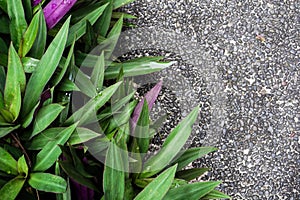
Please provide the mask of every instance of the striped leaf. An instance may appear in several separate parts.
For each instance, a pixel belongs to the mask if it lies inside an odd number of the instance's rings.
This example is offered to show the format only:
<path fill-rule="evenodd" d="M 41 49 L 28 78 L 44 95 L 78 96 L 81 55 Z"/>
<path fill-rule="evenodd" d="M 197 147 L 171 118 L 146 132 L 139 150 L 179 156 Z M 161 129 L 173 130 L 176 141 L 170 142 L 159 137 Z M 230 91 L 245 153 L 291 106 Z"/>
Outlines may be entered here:
<path fill-rule="evenodd" d="M 48 81 L 49 81 L 57 67 L 64 51 L 68 33 L 68 29 L 70 21 L 70 18 L 68 18 L 54 39 L 49 46 L 47 50 L 41 59 L 32 75 L 29 80 L 25 93 L 23 106 L 22 111 L 22 117 L 26 116 L 37 103 L 42 92 Z"/>
<path fill-rule="evenodd" d="M 150 183 L 136 196 L 134 200 L 159 200 L 164 199 L 164 197 L 168 191 L 171 186 L 174 179 L 175 174 L 177 166 L 178 165 L 173 165 L 175 166 L 171 167 L 163 172 Z"/>
<path fill-rule="evenodd" d="M 213 147 L 198 147 L 196 148 L 192 148 L 185 150 L 180 151 L 177 157 L 173 162 L 172 160 L 173 165 L 175 163 L 178 163 L 178 170 L 179 170 L 187 166 L 188 164 L 201 157 L 207 155 L 207 154 L 217 150 L 217 148 Z"/>
<path fill-rule="evenodd" d="M 86 124 L 84 123 L 88 121 L 92 118 L 93 120 L 93 116 L 96 120 L 96 115 L 98 110 L 108 101 L 115 92 L 122 82 L 119 82 L 107 88 L 98 94 L 93 98 L 89 101 L 81 108 L 74 113 L 73 114 L 65 123 L 66 124 L 71 124 L 69 123 L 80 121 L 79 125 Z"/>
<path fill-rule="evenodd" d="M 23 178 L 16 177 L 5 184 L 0 190 L 0 199 L 7 200 L 15 200 L 15 199 L 18 195 L 22 188 L 25 182 L 25 179 Z"/>
<path fill-rule="evenodd" d="M 63 193 L 66 191 L 67 187 L 67 183 L 62 177 L 47 173 L 31 173 L 28 180 L 29 185 L 38 190 L 47 192 L 58 193 Z"/>
<path fill-rule="evenodd" d="M 163 145 L 161 150 L 155 155 L 151 157 L 145 162 L 143 171 L 141 175 L 141 177 L 149 177 L 155 174 L 159 171 L 167 166 L 176 156 L 180 151 L 186 142 L 191 132 L 193 123 L 194 123 L 197 117 L 199 109 L 199 107 L 196 107 L 192 112 L 173 129 L 165 141 Z"/>
<path fill-rule="evenodd" d="M 192 168 L 194 169 L 190 169 L 179 171 L 176 172 L 176 177 L 180 179 L 183 179 L 187 181 L 190 181 L 200 176 L 209 170 L 209 168 Z"/>
<path fill-rule="evenodd" d="M 21 106 L 21 92 L 24 91 L 26 80 L 25 74 L 23 69 L 21 61 L 13 45 L 11 44 L 9 49 L 9 53 L 8 66 L 6 80 L 4 95 L 5 108 L 13 115 L 13 121 L 15 121 L 18 117 L 20 112 Z"/>
<path fill-rule="evenodd" d="M 19 50 L 19 53 L 20 57 L 24 57 L 29 51 L 34 43 L 35 40 L 38 32 L 39 26 L 39 21 L 41 13 L 42 13 L 41 10 L 40 11 L 36 13 L 24 34 L 21 43 Z"/>
<path fill-rule="evenodd" d="M 39 21 L 38 32 L 33 45 L 29 53 L 31 57 L 33 57 L 37 59 L 40 59 L 43 55 L 44 54 L 47 40 L 47 28 L 44 16 L 45 15 L 41 14 L 39 16 Z"/>
<path fill-rule="evenodd" d="M 113 199 L 117 200 L 121 200 L 124 198 L 125 184 L 125 178 L 124 165 L 122 155 L 119 148 L 114 141 L 110 143 L 106 156 L 104 172 L 103 177 L 103 187 L 105 200 L 109 200 Z"/>
<path fill-rule="evenodd" d="M 209 194 L 205 195 L 202 199 L 204 200 L 215 199 L 231 199 L 231 197 L 221 192 L 216 190 L 212 190 Z"/>
<path fill-rule="evenodd" d="M 7 8 L 9 17 L 11 21 L 10 24 L 10 32 L 11 38 L 16 49 L 20 49 L 19 48 L 23 35 L 27 28 L 27 23 L 25 18 L 24 9 L 22 4 L 22 0 L 12 0 L 14 1 L 9 0 L 8 2 L 7 0 Z"/>
<path fill-rule="evenodd" d="M 25 159 L 25 156 L 24 155 L 22 156 L 18 159 L 17 165 L 18 167 L 18 172 L 20 175 L 24 175 L 25 179 L 27 177 L 28 173 L 28 166 Z"/>
<path fill-rule="evenodd" d="M 32 137 L 38 134 L 42 131 L 46 129 L 58 116 L 64 108 L 64 107 L 59 104 L 50 104 L 41 108 L 38 112 L 35 119 L 33 126 L 33 130 L 31 136 Z"/>
<path fill-rule="evenodd" d="M 0 147 L 0 170 L 6 172 L 7 174 L 11 174 L 16 175 L 18 174 L 17 163 L 17 162 L 4 148 Z"/>
<path fill-rule="evenodd" d="M 211 192 L 216 187 L 221 183 L 219 182 L 210 181 L 208 182 L 200 182 L 184 185 L 172 189 L 168 192 L 164 198 L 164 200 L 179 200 L 186 199 L 187 196 L 189 200 L 196 200 L 200 199 Z"/>
<path fill-rule="evenodd" d="M 70 137 L 76 128 L 77 124 L 73 124 L 73 125 L 65 129 L 58 133 L 58 137 L 55 138 L 55 140 L 48 142 L 41 151 L 37 154 L 36 161 L 36 162 L 33 168 L 34 171 L 44 171 L 51 167 L 55 162 L 58 158 L 61 153 L 61 151 L 58 145 L 64 145 Z"/>
<path fill-rule="evenodd" d="M 75 37 L 77 40 L 85 34 L 86 30 L 86 21 L 89 21 L 92 26 L 102 14 L 108 4 L 104 4 L 104 5 L 100 7 L 88 14 L 82 19 L 78 22 L 72 26 L 70 28 L 67 42 L 66 46 L 67 46 L 71 45 Z"/>

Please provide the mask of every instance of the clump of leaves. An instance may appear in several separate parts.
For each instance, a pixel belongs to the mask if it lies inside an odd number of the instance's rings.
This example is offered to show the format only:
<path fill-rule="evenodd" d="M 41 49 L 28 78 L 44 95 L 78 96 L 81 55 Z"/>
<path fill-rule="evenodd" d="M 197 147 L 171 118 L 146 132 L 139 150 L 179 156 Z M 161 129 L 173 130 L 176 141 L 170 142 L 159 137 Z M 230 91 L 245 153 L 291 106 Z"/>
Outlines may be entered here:
<path fill-rule="evenodd" d="M 60 0 L 42 1 L 18 0 L 10 1 L 2 0 L 0 4 L 0 172 L 0 199 L 151 199 L 184 199 L 187 195 L 191 199 L 206 199 L 229 198 L 224 194 L 213 189 L 221 182 L 203 182 L 187 184 L 209 169 L 183 169 L 192 161 L 217 149 L 210 147 L 204 147 L 189 149 L 183 152 L 182 148 L 188 137 L 199 110 L 195 108 L 170 134 L 160 151 L 146 159 L 150 139 L 155 133 L 148 115 L 162 85 L 161 81 L 152 89 L 138 105 L 133 97 L 135 92 L 132 82 L 128 77 L 151 73 L 168 67 L 172 64 L 160 62 L 161 57 L 145 57 L 121 62 L 117 61 L 109 62 L 124 24 L 124 18 L 134 17 L 114 10 L 133 0 L 104 0 L 100 1 L 82 0 Z M 89 53 L 97 46 L 103 47 L 97 53 Z"/>

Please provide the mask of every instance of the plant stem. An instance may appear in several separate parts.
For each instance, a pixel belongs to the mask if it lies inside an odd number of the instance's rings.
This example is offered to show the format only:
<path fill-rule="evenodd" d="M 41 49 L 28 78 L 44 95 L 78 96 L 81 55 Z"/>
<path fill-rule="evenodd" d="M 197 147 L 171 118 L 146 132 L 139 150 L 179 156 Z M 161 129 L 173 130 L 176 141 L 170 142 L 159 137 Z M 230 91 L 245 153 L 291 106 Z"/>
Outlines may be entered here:
<path fill-rule="evenodd" d="M 39 193 L 37 189 L 35 189 L 37 197 L 38 200 L 40 200 Z"/>
<path fill-rule="evenodd" d="M 28 166 L 31 168 L 32 164 L 31 166 L 31 161 L 25 149 L 21 143 L 17 135 L 13 134 L 11 134 L 14 140 L 18 145 L 21 149 L 26 158 Z"/>

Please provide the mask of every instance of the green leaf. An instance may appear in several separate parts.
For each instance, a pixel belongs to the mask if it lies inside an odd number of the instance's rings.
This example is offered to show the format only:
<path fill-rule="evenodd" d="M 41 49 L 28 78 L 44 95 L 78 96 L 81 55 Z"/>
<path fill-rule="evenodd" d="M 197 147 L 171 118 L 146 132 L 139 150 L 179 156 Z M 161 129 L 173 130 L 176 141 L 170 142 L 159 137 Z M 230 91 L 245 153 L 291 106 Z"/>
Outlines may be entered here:
<path fill-rule="evenodd" d="M 4 109 L 5 105 L 4 107 L 4 98 L 2 93 L 0 90 L 0 109 Z M 0 115 L 1 117 L 1 112 Z"/>
<path fill-rule="evenodd" d="M 5 121 L 6 122 L 10 123 L 14 121 L 14 117 L 13 114 L 4 108 L 0 108 L 0 115 Z"/>
<path fill-rule="evenodd" d="M 205 200 L 212 199 L 231 199 L 231 197 L 221 192 L 216 190 L 212 190 L 209 194 L 206 195 L 201 199 Z"/>
<path fill-rule="evenodd" d="M 141 172 L 143 163 L 142 162 L 142 154 L 140 154 L 138 143 L 136 138 L 133 138 L 133 142 L 132 140 L 130 149 L 131 148 L 129 153 L 130 157 L 135 161 L 129 163 L 129 166 L 132 172 L 136 173 L 134 174 L 133 175 L 133 179 L 136 179 L 139 173 Z"/>
<path fill-rule="evenodd" d="M 11 155 L 14 159 L 19 158 L 23 155 L 22 150 L 18 147 L 13 146 L 10 144 L 4 144 L 3 147 L 7 152 L 11 154 Z"/>
<path fill-rule="evenodd" d="M 89 21 L 86 21 L 86 32 L 84 36 L 82 37 L 82 41 L 84 41 L 84 52 L 87 52 L 94 48 L 97 42 L 97 37 L 94 31 L 94 29 L 92 25 L 91 25 Z"/>
<path fill-rule="evenodd" d="M 121 12 L 113 12 L 112 14 L 112 18 L 116 18 L 119 19 L 122 15 L 124 18 L 125 19 L 137 19 L 137 17 L 133 15 Z"/>
<path fill-rule="evenodd" d="M 38 107 L 40 103 L 39 101 L 35 106 L 30 112 L 27 116 L 21 119 L 22 121 L 21 120 L 22 126 L 23 128 L 27 128 L 31 123 L 33 119 L 35 112 Z"/>
<path fill-rule="evenodd" d="M 118 98 L 118 99 L 112 103 L 111 107 L 108 107 L 103 110 L 99 115 L 97 115 L 98 120 L 101 120 L 106 119 L 106 118 L 119 113 L 123 111 L 120 111 L 121 108 L 124 108 L 133 97 L 135 93 L 135 90 L 128 95 L 121 99 Z M 115 96 L 111 97 L 114 98 L 114 97 Z"/>
<path fill-rule="evenodd" d="M 105 164 L 103 179 L 103 187 L 105 198 L 107 200 L 116 199 L 120 199 L 120 200 L 124 198 L 125 186 L 125 178 L 124 165 L 122 155 L 120 149 L 113 140 L 109 146 L 106 157 Z"/>
<path fill-rule="evenodd" d="M 136 139 L 139 147 L 140 153 L 147 153 L 149 146 L 149 139 L 150 141 L 149 134 L 149 126 L 150 122 L 149 115 L 148 104 L 146 100 L 144 100 L 144 104 L 143 105 L 142 110 L 138 119 L 137 124 L 135 128 L 134 136 Z M 135 123 L 134 121 L 133 123 Z"/>
<path fill-rule="evenodd" d="M 18 159 L 17 165 L 18 167 L 18 172 L 21 176 L 22 175 L 24 174 L 24 178 L 26 178 L 28 174 L 28 166 L 25 159 L 25 156 L 24 155 L 22 156 Z"/>
<path fill-rule="evenodd" d="M 8 61 L 8 57 L 7 54 L 0 53 L 0 67 L 7 66 Z"/>
<path fill-rule="evenodd" d="M 58 85 L 56 89 L 59 91 L 67 92 L 72 91 L 80 91 L 80 90 L 73 81 L 69 80 L 70 79 L 66 79 L 62 81 L 61 81 L 59 85 Z"/>
<path fill-rule="evenodd" d="M 82 158 L 79 158 L 74 147 L 72 147 L 69 143 L 69 148 L 72 158 L 72 160 L 76 169 L 77 172 L 83 176 L 87 178 L 93 178 L 93 176 L 88 173 L 85 169 L 84 165 L 88 165 L 84 163 L 83 163 L 81 159 Z"/>
<path fill-rule="evenodd" d="M 74 133 L 71 136 L 68 141 L 68 142 L 70 145 L 74 145 L 86 142 L 97 137 L 101 136 L 102 134 L 97 133 L 89 129 L 81 127 L 78 127 Z"/>
<path fill-rule="evenodd" d="M 88 4 L 83 5 L 85 6 L 80 6 L 76 7 L 76 9 L 70 11 L 70 15 L 72 15 L 71 24 L 75 24 L 76 23 L 85 17 L 86 17 L 87 13 L 91 13 L 103 5 L 103 2 L 96 2 L 94 3 L 86 5 Z"/>
<path fill-rule="evenodd" d="M 164 198 L 164 200 L 179 200 L 186 199 L 186 197 L 189 197 L 190 200 L 197 200 L 203 197 L 209 193 L 216 187 L 221 183 L 219 182 L 196 182 L 198 183 L 194 183 L 180 186 L 181 187 L 174 188 L 170 190 L 169 191 Z"/>
<path fill-rule="evenodd" d="M 36 69 L 31 76 L 28 83 L 25 93 L 23 106 L 22 111 L 22 117 L 26 116 L 37 103 L 42 92 L 48 81 L 49 81 L 58 65 L 61 57 L 63 53 L 67 37 L 70 18 L 68 18 L 50 45 L 38 64 Z"/>
<path fill-rule="evenodd" d="M 88 121 L 92 118 L 93 120 L 93 116 L 96 120 L 96 115 L 98 110 L 108 101 L 120 85 L 123 82 L 119 82 L 107 88 L 101 92 L 89 101 L 81 108 L 74 113 L 65 123 L 68 124 L 74 122 L 80 121 L 79 125 L 81 125 Z"/>
<path fill-rule="evenodd" d="M 77 124 L 73 124 L 73 125 L 61 131 L 55 139 L 54 141 L 51 141 L 46 144 L 42 150 L 38 153 L 36 158 L 36 162 L 33 168 L 34 171 L 42 171 L 46 170 L 52 166 L 58 158 L 61 153 L 61 151 L 58 145 L 64 145 L 67 141 L 76 128 Z"/>
<path fill-rule="evenodd" d="M 185 181 L 190 181 L 202 175 L 210 169 L 208 168 L 192 168 L 194 169 L 190 169 L 179 171 L 176 172 L 176 177 L 182 179 L 187 180 Z"/>
<path fill-rule="evenodd" d="M 71 163 L 64 161 L 58 161 L 60 165 L 64 171 L 69 177 L 73 179 L 80 184 L 85 186 L 96 191 L 100 191 L 99 190 L 95 185 L 90 179 L 86 178 L 79 173 Z"/>
<path fill-rule="evenodd" d="M 165 114 L 165 115 L 160 116 L 154 123 L 150 124 L 150 138 L 152 138 L 160 129 L 162 125 L 163 127 L 163 123 L 167 120 L 168 116 L 168 115 Z"/>
<path fill-rule="evenodd" d="M 148 200 L 152 199 L 159 200 L 164 199 L 164 197 L 168 191 L 173 182 L 177 166 L 178 165 L 174 165 L 174 166 L 169 168 L 163 172 L 150 183 L 138 194 L 134 200 Z"/>
<path fill-rule="evenodd" d="M 8 182 L 6 180 L 0 179 L 0 188 L 6 184 Z"/>
<path fill-rule="evenodd" d="M 101 155 L 105 156 L 106 151 L 111 141 L 106 137 L 102 138 L 97 138 L 94 140 L 89 141 L 88 145 L 89 151 L 93 153 L 93 155 Z"/>
<path fill-rule="evenodd" d="M 22 41 L 19 49 L 19 53 L 20 57 L 24 57 L 29 51 L 34 43 L 35 40 L 38 32 L 39 26 L 39 22 L 40 16 L 42 12 L 41 10 L 37 13 L 36 13 L 28 27 L 23 36 L 23 40 Z"/>
<path fill-rule="evenodd" d="M 155 179 L 153 178 L 146 178 L 144 179 L 135 179 L 134 182 L 135 185 L 141 188 L 144 188 Z"/>
<path fill-rule="evenodd" d="M 58 194 L 56 194 L 56 200 L 71 200 L 71 192 L 70 183 L 70 179 L 68 176 L 66 179 L 67 184 L 67 188 L 66 192 Z M 58 162 L 56 162 L 55 167 L 55 175 L 60 176 L 61 176 L 62 173 L 61 170 L 60 166 Z"/>
<path fill-rule="evenodd" d="M 130 159 L 128 153 L 128 149 L 127 145 L 129 141 L 130 135 L 130 131 L 129 133 L 130 127 L 129 122 L 127 123 L 118 129 L 115 135 L 115 142 L 118 146 L 120 149 L 122 153 L 123 165 L 124 172 L 126 172 L 125 177 L 125 179 L 128 179 L 130 174 L 128 173 L 129 171 L 129 161 Z"/>
<path fill-rule="evenodd" d="M 30 138 L 31 138 L 47 128 L 58 116 L 64 108 L 64 107 L 59 104 L 50 104 L 41 108 L 38 112 L 33 125 L 33 130 Z"/>
<path fill-rule="evenodd" d="M 83 73 L 79 68 L 77 71 L 75 82 L 75 83 L 77 86 L 81 91 L 83 93 L 89 97 L 92 98 L 96 96 L 97 92 L 97 91 L 93 84 L 87 75 Z"/>
<path fill-rule="evenodd" d="M 25 74 L 26 73 L 33 73 L 36 69 L 37 65 L 39 62 L 40 61 L 34 58 L 28 57 L 24 57 L 20 60 L 22 60 L 22 62 Z"/>
<path fill-rule="evenodd" d="M 13 200 L 17 197 L 23 186 L 25 182 L 25 179 L 17 177 L 16 177 L 5 184 L 0 190 L 0 199 L 7 200 Z"/>
<path fill-rule="evenodd" d="M 29 185 L 38 190 L 47 192 L 56 193 L 63 193 L 66 191 L 67 187 L 67 182 L 62 177 L 58 176 L 48 173 L 31 173 L 28 181 Z"/>
<path fill-rule="evenodd" d="M 109 59 L 111 56 L 114 50 L 117 43 L 123 27 L 123 15 L 114 25 L 110 31 L 107 36 L 107 39 L 100 44 L 105 47 L 107 48 L 103 49 L 108 53 L 105 54 L 105 58 Z"/>
<path fill-rule="evenodd" d="M 18 49 L 20 45 L 23 35 L 27 28 L 27 23 L 25 17 L 24 11 L 22 3 L 22 0 L 16 0 L 12 1 L 7 1 L 7 8 L 9 17 L 11 21 L 10 22 L 10 32 L 11 38 L 16 49 Z"/>
<path fill-rule="evenodd" d="M 148 184 L 152 182 L 154 178 L 146 178 L 144 179 L 136 179 L 134 182 L 137 186 L 141 188 L 145 188 Z M 171 187 L 170 185 L 170 189 L 176 187 L 180 187 L 178 186 L 189 184 L 184 180 L 180 179 L 176 179 L 176 177 L 173 181 Z"/>
<path fill-rule="evenodd" d="M 55 141 L 56 139 L 63 130 L 67 129 L 67 127 L 53 127 L 55 128 L 50 128 L 45 130 L 36 136 L 28 143 L 26 147 L 30 150 L 39 150 L 46 146 L 48 142 Z"/>
<path fill-rule="evenodd" d="M 22 64 L 20 59 L 16 51 L 11 43 L 9 50 L 8 65 L 8 71 L 9 71 L 9 68 L 11 68 L 11 73 L 10 75 L 7 71 L 7 76 L 12 76 L 14 73 L 15 77 L 13 77 L 18 79 L 17 83 L 19 83 L 21 92 L 22 93 L 24 92 L 26 84 L 26 79 Z M 9 83 L 13 82 L 10 80 L 9 80 L 10 81 Z M 6 84 L 8 84 L 7 81 Z"/>
<path fill-rule="evenodd" d="M 72 59 L 74 49 L 75 41 L 75 39 L 72 44 L 68 54 L 67 59 L 63 59 L 65 58 L 63 56 L 60 61 L 59 66 L 62 66 L 61 70 L 59 74 L 59 75 L 54 77 L 52 83 L 53 87 L 54 87 L 60 83 L 60 82 L 63 78 L 67 70 L 69 65 L 70 65 L 71 57 Z"/>
<path fill-rule="evenodd" d="M 148 56 L 144 57 L 132 59 L 121 63 L 116 62 L 112 62 L 112 63 L 109 61 L 105 64 L 108 65 L 111 67 L 119 67 L 118 73 L 120 71 L 120 67 L 122 67 L 125 69 L 128 67 L 133 66 L 137 68 L 146 65 L 148 65 L 153 62 L 157 62 L 164 58 L 163 56 Z M 98 60 L 98 56 L 96 55 L 90 54 L 86 54 L 79 51 L 77 51 L 75 55 L 76 60 L 75 60 L 77 65 L 79 66 L 84 65 L 85 67 L 89 67 L 92 68 Z"/>
<path fill-rule="evenodd" d="M 0 66 L 0 92 L 4 93 L 5 84 L 6 78 L 6 74 L 3 66 Z"/>
<path fill-rule="evenodd" d="M 0 37 L 0 52 L 6 54 L 8 53 L 8 48 L 4 40 Z M 1 27 L 1 23 L 0 25 Z"/>
<path fill-rule="evenodd" d="M 16 175 L 18 174 L 17 163 L 17 162 L 6 150 L 1 147 L 0 148 L 0 170 L 6 172 L 7 174 L 11 174 Z"/>
<path fill-rule="evenodd" d="M 0 33 L 8 34 L 10 33 L 10 29 L 9 27 L 10 21 L 8 17 L 6 16 L 8 15 L 0 15 L 0 24 L 1 30 L 0 28 Z M 1 51 L 3 51 L 2 49 Z"/>
<path fill-rule="evenodd" d="M 124 200 L 131 199 L 133 199 L 136 195 L 136 191 L 135 193 L 134 188 L 131 182 L 132 182 L 131 179 L 127 179 L 125 183 L 125 187 Z"/>
<path fill-rule="evenodd" d="M 19 128 L 21 126 L 19 125 L 12 127 L 0 127 L 0 138 L 1 138 L 7 135 L 13 131 Z"/>
<path fill-rule="evenodd" d="M 115 0 L 113 1 L 114 9 L 116 9 L 130 3 L 136 1 L 134 0 Z"/>
<path fill-rule="evenodd" d="M 175 63 L 173 62 L 164 63 L 160 62 L 161 63 L 155 62 L 151 62 L 142 64 L 138 63 L 122 63 L 122 65 L 111 66 L 105 69 L 105 79 L 115 79 L 118 75 L 121 67 L 123 67 L 124 75 L 124 77 L 129 77 L 143 75 L 149 74 L 155 72 L 160 71 L 164 69 L 169 67 Z"/>
<path fill-rule="evenodd" d="M 180 187 L 180 186 L 188 184 L 188 182 L 182 179 L 179 179 L 175 178 L 172 184 L 171 188 L 173 188 Z"/>
<path fill-rule="evenodd" d="M 23 1 L 23 5 L 26 19 L 28 22 L 32 20 L 32 11 L 33 13 L 32 6 L 32 0 L 21 0 Z"/>
<path fill-rule="evenodd" d="M 92 81 L 96 89 L 97 87 L 99 91 L 100 90 L 101 90 L 103 85 L 104 75 L 105 67 L 104 52 L 102 52 L 98 59 L 98 60 L 95 65 L 93 69 L 91 77 L 91 81 Z"/>
<path fill-rule="evenodd" d="M 7 13 L 7 0 L 0 0 L 0 8 Z"/>
<path fill-rule="evenodd" d="M 13 121 L 15 121 L 18 117 L 20 112 L 21 106 L 21 92 L 23 92 L 25 87 L 26 81 L 25 73 L 24 73 L 21 61 L 17 53 L 12 44 L 11 43 L 9 50 L 9 54 L 8 65 L 6 81 L 4 95 L 4 100 L 6 109 L 13 115 Z"/>
<path fill-rule="evenodd" d="M 178 124 L 171 132 L 165 141 L 163 145 L 161 150 L 155 155 L 151 157 L 146 161 L 144 165 L 144 169 L 141 175 L 141 177 L 149 177 L 155 174 L 162 169 L 168 165 L 180 151 L 186 142 L 191 132 L 193 123 L 194 123 L 197 117 L 199 109 L 199 107 L 195 107 L 189 115 Z"/>
<path fill-rule="evenodd" d="M 33 45 L 30 51 L 30 56 L 36 58 L 36 59 L 40 59 L 44 54 L 47 40 L 47 28 L 44 16 L 45 15 L 41 14 L 39 16 L 39 23 L 38 32 Z"/>
<path fill-rule="evenodd" d="M 174 163 L 178 163 L 178 167 L 177 169 L 179 170 L 185 167 L 190 163 L 199 158 L 207 154 L 217 150 L 217 148 L 213 147 L 199 147 L 195 148 L 191 148 L 186 150 L 181 150 L 183 151 L 179 152 L 178 157 L 177 155 L 178 158 L 171 162 L 174 164 Z"/>
<path fill-rule="evenodd" d="M 113 4 L 108 2 L 113 2 L 109 0 L 104 1 L 109 3 L 105 10 L 104 11 L 102 15 L 97 21 L 95 25 L 95 32 L 100 35 L 104 37 L 105 37 L 108 31 L 110 26 L 112 13 L 113 9 Z"/>
<path fill-rule="evenodd" d="M 77 23 L 70 27 L 68 38 L 66 45 L 67 46 L 71 45 L 75 37 L 76 37 L 76 41 L 77 40 L 85 34 L 86 28 L 86 21 L 89 21 L 92 26 L 102 14 L 108 4 L 104 4 L 104 5 L 95 10 L 88 14 L 82 19 Z"/>
<path fill-rule="evenodd" d="M 113 118 L 111 118 L 109 123 L 107 124 L 109 125 L 107 131 L 110 132 L 116 128 L 120 127 L 121 126 L 129 121 L 132 114 L 135 108 L 137 102 L 135 101 L 133 101 L 128 104 L 125 105 L 124 109 L 121 110 L 123 111 L 119 113 L 114 115 Z"/>

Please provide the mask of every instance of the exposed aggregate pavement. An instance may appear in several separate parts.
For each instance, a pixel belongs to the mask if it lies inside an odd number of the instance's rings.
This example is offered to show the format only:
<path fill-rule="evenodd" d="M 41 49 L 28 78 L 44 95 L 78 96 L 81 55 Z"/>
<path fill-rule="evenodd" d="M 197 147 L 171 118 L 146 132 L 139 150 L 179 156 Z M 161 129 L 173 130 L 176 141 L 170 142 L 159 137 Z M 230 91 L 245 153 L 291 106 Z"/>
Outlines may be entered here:
<path fill-rule="evenodd" d="M 296 200 L 300 199 L 300 51 L 300 1 L 295 0 L 157 0 L 138 0 L 125 7 L 126 12 L 136 15 L 138 19 L 134 21 L 139 27 L 155 27 L 146 33 L 142 31 L 141 40 L 147 38 L 154 48 L 150 50 L 133 51 L 137 55 L 165 55 L 167 60 L 178 61 L 175 65 L 159 73 L 141 78 L 143 83 L 153 83 L 162 78 L 165 82 L 165 87 L 153 112 L 154 117 L 163 112 L 169 115 L 161 131 L 153 140 L 152 151 L 157 150 L 168 132 L 197 104 L 201 104 L 201 113 L 188 144 L 190 146 L 213 145 L 219 148 L 217 152 L 205 158 L 193 163 L 194 167 L 209 167 L 213 169 L 201 180 L 222 180 L 221 190 L 230 195 L 235 199 L 262 199 L 275 200 L 279 199 Z M 176 46 L 165 44 L 157 37 L 152 37 L 156 33 L 160 33 L 166 30 L 172 30 L 181 37 L 169 40 Z M 222 84 L 216 91 L 207 87 L 212 75 L 217 74 L 218 82 Z M 183 48 L 191 43 L 198 45 L 190 48 L 191 52 L 185 49 L 183 55 L 178 55 L 178 48 Z M 193 59 L 206 60 L 202 63 L 188 62 Z M 222 110 L 220 119 L 215 111 Z M 167 34 L 164 39 L 168 41 L 168 36 L 173 34 Z M 200 51 L 206 56 L 199 56 Z M 219 85 L 212 85 L 213 89 Z"/>

